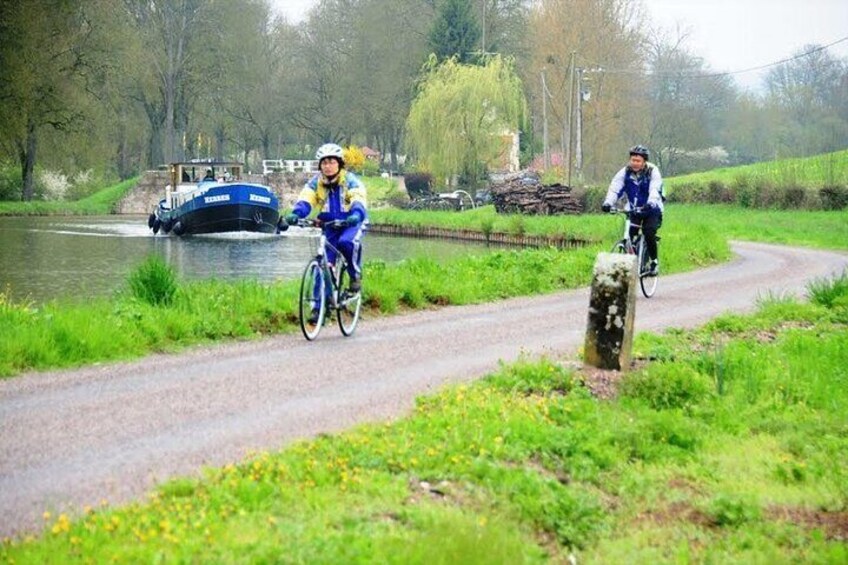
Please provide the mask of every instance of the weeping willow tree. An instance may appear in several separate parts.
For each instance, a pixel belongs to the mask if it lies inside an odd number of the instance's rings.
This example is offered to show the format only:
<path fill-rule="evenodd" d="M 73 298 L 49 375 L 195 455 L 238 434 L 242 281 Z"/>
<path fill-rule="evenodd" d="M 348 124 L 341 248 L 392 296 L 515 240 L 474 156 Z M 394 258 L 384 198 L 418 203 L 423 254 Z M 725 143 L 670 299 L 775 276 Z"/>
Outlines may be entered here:
<path fill-rule="evenodd" d="M 449 184 L 452 178 L 458 178 L 460 183 L 474 189 L 481 174 L 492 164 L 503 157 L 508 147 L 504 140 L 505 136 L 518 130 L 523 124 L 526 106 L 521 82 L 514 70 L 512 60 L 495 55 L 485 58 L 481 65 L 464 65 L 451 58 L 439 64 L 433 55 L 425 66 L 425 74 L 411 108 L 407 123 L 407 140 L 420 168 Z"/>

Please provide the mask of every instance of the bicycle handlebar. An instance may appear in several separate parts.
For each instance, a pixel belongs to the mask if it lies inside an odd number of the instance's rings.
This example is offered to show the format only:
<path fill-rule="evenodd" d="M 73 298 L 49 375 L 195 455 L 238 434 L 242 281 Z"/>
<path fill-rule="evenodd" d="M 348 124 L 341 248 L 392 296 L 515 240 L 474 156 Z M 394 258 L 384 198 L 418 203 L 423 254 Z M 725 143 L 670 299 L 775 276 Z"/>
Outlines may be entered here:
<path fill-rule="evenodd" d="M 290 225 L 301 227 L 339 228 L 348 227 L 346 220 L 339 220 L 323 221 L 315 218 L 313 219 L 300 219 L 295 223 Z"/>
<path fill-rule="evenodd" d="M 646 212 L 650 209 L 646 205 L 641 207 L 637 207 L 630 210 L 622 209 L 621 208 L 611 207 L 608 213 L 611 214 L 619 214 L 619 213 L 627 215 L 634 214 L 641 214 Z"/>

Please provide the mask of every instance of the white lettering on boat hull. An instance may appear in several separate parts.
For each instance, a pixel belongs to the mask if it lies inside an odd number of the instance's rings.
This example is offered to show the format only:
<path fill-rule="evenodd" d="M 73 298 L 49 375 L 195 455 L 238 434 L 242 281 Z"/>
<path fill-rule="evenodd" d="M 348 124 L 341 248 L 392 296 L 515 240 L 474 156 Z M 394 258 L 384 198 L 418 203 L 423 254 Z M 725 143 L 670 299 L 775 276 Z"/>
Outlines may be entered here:
<path fill-rule="evenodd" d="M 255 202 L 259 202 L 267 204 L 271 204 L 271 200 L 270 197 L 261 196 L 257 195 L 251 193 L 249 196 L 249 200 Z"/>
<path fill-rule="evenodd" d="M 226 194 L 225 195 L 221 195 L 204 197 L 204 203 L 210 203 L 221 202 L 230 200 L 230 195 Z"/>

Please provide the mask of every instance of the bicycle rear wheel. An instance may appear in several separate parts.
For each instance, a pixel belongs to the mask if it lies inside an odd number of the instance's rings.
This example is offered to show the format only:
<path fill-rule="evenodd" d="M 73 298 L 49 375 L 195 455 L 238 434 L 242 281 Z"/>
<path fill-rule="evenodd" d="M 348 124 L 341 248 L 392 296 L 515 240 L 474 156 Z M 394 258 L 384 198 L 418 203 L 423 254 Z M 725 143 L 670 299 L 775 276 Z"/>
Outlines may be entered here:
<path fill-rule="evenodd" d="M 314 258 L 305 268 L 302 278 L 300 290 L 299 312 L 300 326 L 304 335 L 307 340 L 314 340 L 320 332 L 326 315 L 326 282 L 319 261 Z"/>
<path fill-rule="evenodd" d="M 337 296 L 337 316 L 340 329 L 343 335 L 350 336 L 354 333 L 359 319 L 362 303 L 362 291 L 356 292 L 351 292 L 349 288 L 352 281 L 344 261 L 340 261 L 338 271 L 336 288 Z"/>
<path fill-rule="evenodd" d="M 623 240 L 616 243 L 611 250 L 611 254 L 612 253 L 626 254 L 628 252 L 624 242 Z"/>
<path fill-rule="evenodd" d="M 637 248 L 637 259 L 639 267 L 639 279 L 642 292 L 645 297 L 649 298 L 653 296 L 656 290 L 658 282 L 658 276 L 654 275 L 650 275 L 650 258 L 647 252 L 647 247 L 644 236 L 640 236 Z"/>

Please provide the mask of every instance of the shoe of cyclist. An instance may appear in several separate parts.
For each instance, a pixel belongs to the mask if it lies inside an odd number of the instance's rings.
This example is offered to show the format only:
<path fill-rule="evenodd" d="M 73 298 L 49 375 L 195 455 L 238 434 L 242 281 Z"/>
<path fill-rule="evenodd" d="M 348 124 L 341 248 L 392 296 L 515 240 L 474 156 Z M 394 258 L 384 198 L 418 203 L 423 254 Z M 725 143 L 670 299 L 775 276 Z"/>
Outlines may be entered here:
<path fill-rule="evenodd" d="M 658 262 L 658 260 L 654 259 L 655 260 L 651 260 L 648 273 L 648 276 L 658 276 L 659 267 Z"/>
<path fill-rule="evenodd" d="M 353 293 L 359 293 L 361 290 L 361 276 L 356 276 L 358 277 L 353 278 L 350 284 L 349 290 Z"/>
<path fill-rule="evenodd" d="M 317 325 L 319 320 L 320 310 L 318 309 L 312 309 L 311 313 L 307 321 L 308 325 Z"/>

